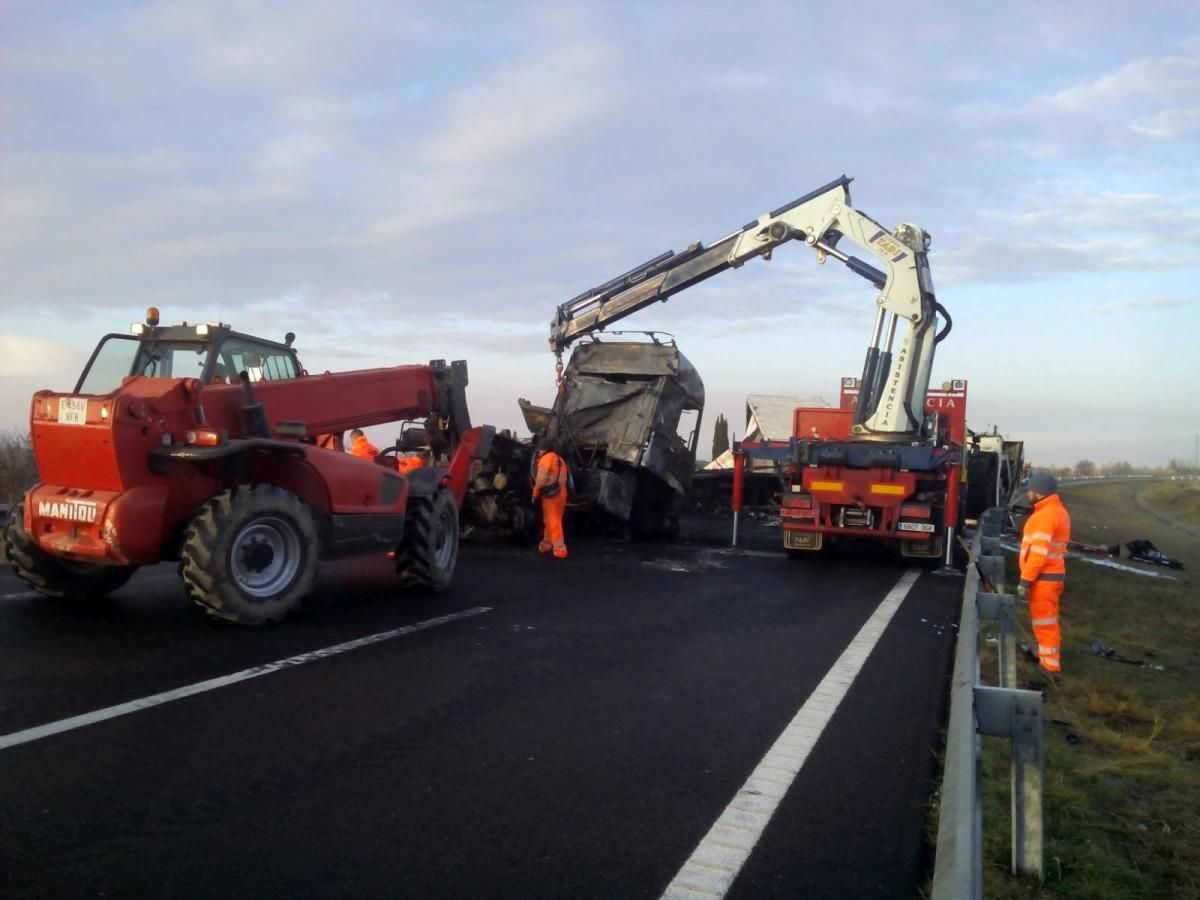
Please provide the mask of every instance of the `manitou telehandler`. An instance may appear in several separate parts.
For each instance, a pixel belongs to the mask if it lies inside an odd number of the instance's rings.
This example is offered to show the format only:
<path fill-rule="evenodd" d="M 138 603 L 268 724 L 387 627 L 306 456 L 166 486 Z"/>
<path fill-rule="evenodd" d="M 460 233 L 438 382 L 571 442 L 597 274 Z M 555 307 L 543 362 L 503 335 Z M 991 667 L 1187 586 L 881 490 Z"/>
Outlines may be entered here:
<path fill-rule="evenodd" d="M 154 308 L 129 334 L 109 334 L 100 341 L 70 394 L 40 391 L 32 399 L 31 434 L 40 480 L 13 509 L 4 537 L 8 557 L 18 576 L 46 596 L 77 599 L 108 594 L 125 583 L 138 567 L 177 559 L 187 595 L 214 619 L 253 625 L 282 618 L 312 589 L 320 559 L 371 552 L 392 554 L 401 585 L 439 590 L 450 584 L 458 554 L 458 517 L 473 459 L 487 455 L 492 428 L 471 428 L 465 398 L 467 367 L 462 361 L 317 374 L 305 372 L 288 334 L 283 344 L 239 333 L 222 323 L 160 325 Z M 389 455 L 374 463 L 338 451 L 341 433 L 348 429 L 421 418 L 438 457 L 449 462 L 401 475 L 388 465 Z"/>

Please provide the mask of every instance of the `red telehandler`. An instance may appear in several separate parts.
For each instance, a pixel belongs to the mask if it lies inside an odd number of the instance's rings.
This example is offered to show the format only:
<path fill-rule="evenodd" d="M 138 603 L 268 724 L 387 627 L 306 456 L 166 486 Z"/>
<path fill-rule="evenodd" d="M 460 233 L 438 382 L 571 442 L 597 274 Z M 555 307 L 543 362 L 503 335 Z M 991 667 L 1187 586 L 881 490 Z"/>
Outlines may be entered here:
<path fill-rule="evenodd" d="M 289 333 L 283 344 L 239 333 L 222 323 L 160 325 L 154 308 L 129 334 L 109 334 L 101 340 L 71 393 L 37 392 L 32 399 L 31 434 L 40 480 L 13 509 L 3 538 L 10 563 L 19 576 L 43 595 L 75 599 L 105 595 L 124 584 L 138 567 L 177 559 L 187 595 L 213 618 L 245 625 L 280 620 L 312 590 L 320 559 L 374 552 L 393 554 L 401 585 L 440 590 L 451 582 L 458 554 L 458 517 L 473 460 L 487 455 L 493 431 L 489 426 L 471 428 L 465 398 L 468 371 L 463 361 L 309 375 L 300 364 Z M 337 451 L 346 429 L 423 418 L 434 452 L 449 463 L 402 475 L 389 467 L 386 452 L 377 464 Z"/>

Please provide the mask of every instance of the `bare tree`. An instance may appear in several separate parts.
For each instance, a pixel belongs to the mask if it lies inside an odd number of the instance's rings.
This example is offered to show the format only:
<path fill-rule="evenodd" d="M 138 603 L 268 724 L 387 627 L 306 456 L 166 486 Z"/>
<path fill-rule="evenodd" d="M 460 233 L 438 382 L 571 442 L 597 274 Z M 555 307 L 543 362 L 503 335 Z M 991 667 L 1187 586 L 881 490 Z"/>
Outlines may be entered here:
<path fill-rule="evenodd" d="M 38 475 L 29 435 L 12 430 L 0 433 L 0 503 L 16 503 L 26 490 L 37 480 Z"/>

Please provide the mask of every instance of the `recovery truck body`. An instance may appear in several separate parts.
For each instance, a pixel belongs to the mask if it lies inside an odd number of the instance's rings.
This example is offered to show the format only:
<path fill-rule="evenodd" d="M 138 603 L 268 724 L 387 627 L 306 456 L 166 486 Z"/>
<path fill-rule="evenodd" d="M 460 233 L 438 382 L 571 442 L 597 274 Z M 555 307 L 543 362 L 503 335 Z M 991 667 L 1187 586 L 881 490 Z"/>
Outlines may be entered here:
<path fill-rule="evenodd" d="M 312 589 L 318 560 L 366 552 L 391 552 L 402 584 L 441 590 L 450 582 L 458 555 L 458 515 L 474 458 L 487 454 L 492 429 L 470 427 L 465 397 L 468 370 L 462 361 L 316 374 L 305 372 L 292 346 L 242 334 L 221 323 L 159 325 L 157 309 L 129 335 L 109 334 L 101 340 L 71 393 L 37 392 L 31 402 L 31 436 L 40 478 L 14 510 L 4 534 L 8 556 L 17 574 L 44 595 L 72 598 L 103 595 L 123 585 L 138 567 L 177 559 L 187 594 L 211 617 L 250 625 L 282 618 Z M 342 431 L 421 417 L 447 465 L 398 475 L 385 455 L 379 465 L 338 451 Z"/>
<path fill-rule="evenodd" d="M 967 381 L 955 380 L 926 391 L 924 406 L 927 439 L 906 444 L 867 445 L 867 451 L 851 439 L 861 386 L 860 378 L 842 378 L 839 407 L 798 407 L 794 413 L 792 439 L 785 441 L 735 445 L 734 510 L 740 509 L 746 460 L 767 457 L 781 462 L 784 476 L 780 507 L 784 547 L 789 551 L 819 551 L 831 540 L 846 538 L 876 540 L 897 546 L 903 556 L 940 560 L 960 523 L 965 494 L 964 449 L 966 437 Z"/>

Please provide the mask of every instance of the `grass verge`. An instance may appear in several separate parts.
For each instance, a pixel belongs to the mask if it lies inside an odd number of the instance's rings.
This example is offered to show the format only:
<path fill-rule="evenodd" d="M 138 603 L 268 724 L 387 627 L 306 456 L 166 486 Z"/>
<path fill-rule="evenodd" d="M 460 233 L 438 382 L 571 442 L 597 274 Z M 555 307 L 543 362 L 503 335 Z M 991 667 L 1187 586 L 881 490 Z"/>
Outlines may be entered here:
<path fill-rule="evenodd" d="M 1045 883 L 1010 877 L 1009 743 L 985 737 L 983 747 L 985 895 L 991 898 L 1163 898 L 1200 900 L 1200 581 L 1200 541 L 1155 513 L 1164 496 L 1176 496 L 1158 484 L 1127 483 L 1068 485 L 1062 493 L 1078 539 L 1108 544 L 1145 537 L 1189 567 L 1170 580 L 1099 568 L 1077 559 L 1070 561 L 1067 587 L 1062 604 L 1064 674 L 1045 690 Z M 1123 664 L 1093 653 L 1094 641 L 1146 666 Z M 1034 664 L 1019 658 L 1018 682 L 1026 685 L 1035 674 Z M 995 683 L 995 656 L 984 654 L 984 681 Z M 1027 606 L 1019 611 L 1023 643 L 1030 643 Z M 1016 561 L 1008 556 L 1009 582 L 1015 581 Z M 1142 567 L 1166 576 L 1169 570 Z"/>
<path fill-rule="evenodd" d="M 1200 482 L 1187 482 L 1173 481 L 1152 485 L 1140 494 L 1143 505 L 1160 518 L 1165 518 L 1170 522 L 1193 534 L 1200 534 Z"/>

